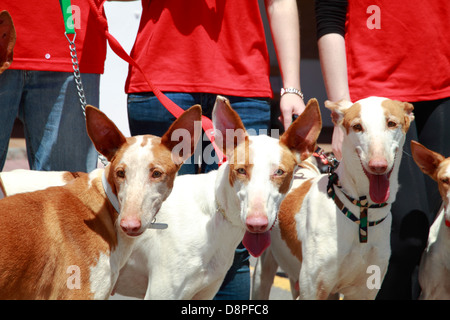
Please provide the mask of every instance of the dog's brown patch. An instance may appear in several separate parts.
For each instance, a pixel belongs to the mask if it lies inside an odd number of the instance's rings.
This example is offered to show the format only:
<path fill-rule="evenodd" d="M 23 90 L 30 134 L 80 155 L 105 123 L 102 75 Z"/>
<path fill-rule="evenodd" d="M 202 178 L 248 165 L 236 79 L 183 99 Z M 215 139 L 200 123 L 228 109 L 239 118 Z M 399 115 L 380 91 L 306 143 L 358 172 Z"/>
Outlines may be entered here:
<path fill-rule="evenodd" d="M 358 103 L 356 103 L 344 111 L 343 126 L 346 130 L 346 133 L 349 134 L 351 126 L 354 124 L 355 119 L 357 119 L 361 117 L 361 105 Z"/>
<path fill-rule="evenodd" d="M 252 157 L 250 153 L 252 148 L 250 148 L 251 142 L 248 136 L 244 136 L 244 141 L 238 144 L 234 149 L 229 160 L 228 161 L 230 166 L 229 177 L 229 182 L 232 187 L 234 184 L 238 180 L 245 184 L 251 179 L 253 164 L 250 160 Z M 246 173 L 245 175 L 239 173 L 238 169 L 244 169 Z"/>
<path fill-rule="evenodd" d="M 152 167 L 164 168 L 164 172 L 165 174 L 163 178 L 166 182 L 169 189 L 172 189 L 175 177 L 182 163 L 177 164 L 174 162 L 180 162 L 178 158 L 174 159 L 171 151 L 168 147 L 161 143 L 152 143 L 151 154 L 157 155 L 149 165 L 149 175 L 152 171 Z M 160 139 L 155 137 L 151 137 L 154 139 Z"/>
<path fill-rule="evenodd" d="M 401 124 L 403 132 L 406 134 L 410 126 L 411 120 L 412 112 L 414 108 L 413 105 L 407 102 L 402 102 L 394 100 L 386 99 L 381 104 L 385 111 L 384 112 L 385 116 L 388 120 L 392 117 Z"/>
<path fill-rule="evenodd" d="M 101 253 L 111 252 L 117 245 L 116 233 L 114 227 L 115 216 L 113 216 L 107 202 L 98 192 L 89 192 L 89 181 L 85 179 L 77 179 L 74 183 L 61 187 L 52 187 L 45 190 L 28 193 L 14 195 L 1 200 L 0 233 L 3 240 L 0 252 L 0 299 L 88 299 L 93 297 L 90 291 L 90 268 L 96 265 Z M 68 280 L 71 275 L 70 266 L 79 267 L 80 289 L 72 289 L 68 287 Z"/>
<path fill-rule="evenodd" d="M 299 212 L 305 197 L 312 185 L 311 178 L 297 188 L 291 191 L 285 198 L 281 204 L 278 217 L 279 217 L 279 224 L 281 232 L 281 238 L 285 241 L 291 252 L 295 256 L 302 262 L 302 247 L 301 243 L 298 238 L 296 227 L 295 215 Z"/>
<path fill-rule="evenodd" d="M 13 60 L 13 50 L 15 45 L 16 39 L 16 34 L 14 26 L 13 21 L 9 13 L 5 10 L 0 12 L 0 74 L 4 72 L 11 64 Z"/>
<path fill-rule="evenodd" d="M 280 193 L 285 194 L 289 191 L 294 171 L 297 166 L 297 160 L 294 154 L 284 145 L 280 144 L 282 150 L 281 163 L 280 167 L 284 170 L 286 170 L 285 175 L 280 177 L 274 176 L 272 181 L 277 184 L 279 189 Z"/>
<path fill-rule="evenodd" d="M 81 172 L 64 172 L 62 177 L 63 181 L 67 183 L 81 177 L 82 176 L 87 175 L 87 173 Z"/>

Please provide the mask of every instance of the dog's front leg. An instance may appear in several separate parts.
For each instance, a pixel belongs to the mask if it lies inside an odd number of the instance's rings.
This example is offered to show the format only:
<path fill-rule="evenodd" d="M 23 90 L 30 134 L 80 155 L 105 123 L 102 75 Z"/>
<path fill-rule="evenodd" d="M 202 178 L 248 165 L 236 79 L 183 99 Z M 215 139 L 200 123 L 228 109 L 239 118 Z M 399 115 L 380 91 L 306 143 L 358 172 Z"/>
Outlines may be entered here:
<path fill-rule="evenodd" d="M 264 252 L 258 259 L 256 263 L 253 275 L 252 300 L 269 300 L 270 291 L 278 268 L 278 265 L 273 255 L 270 246 Z"/>

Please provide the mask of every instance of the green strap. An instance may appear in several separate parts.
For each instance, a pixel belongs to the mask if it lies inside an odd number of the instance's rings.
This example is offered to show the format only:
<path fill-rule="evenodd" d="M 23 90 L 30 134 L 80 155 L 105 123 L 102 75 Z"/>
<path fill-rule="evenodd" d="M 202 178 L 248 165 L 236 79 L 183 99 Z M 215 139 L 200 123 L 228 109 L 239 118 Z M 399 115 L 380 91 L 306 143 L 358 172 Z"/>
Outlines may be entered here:
<path fill-rule="evenodd" d="M 74 22 L 73 20 L 72 13 L 71 4 L 70 0 L 60 0 L 60 3 L 64 21 L 65 30 L 66 34 L 75 34 Z"/>

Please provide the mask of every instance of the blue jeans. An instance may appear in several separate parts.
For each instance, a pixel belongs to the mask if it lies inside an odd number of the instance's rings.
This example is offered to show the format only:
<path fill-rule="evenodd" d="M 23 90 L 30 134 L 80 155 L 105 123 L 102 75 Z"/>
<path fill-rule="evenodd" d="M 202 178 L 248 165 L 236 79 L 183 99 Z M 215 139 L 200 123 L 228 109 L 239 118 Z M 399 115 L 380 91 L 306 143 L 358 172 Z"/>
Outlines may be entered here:
<path fill-rule="evenodd" d="M 151 134 L 159 136 L 163 135 L 175 119 L 173 115 L 163 107 L 153 93 L 128 94 L 128 116 L 131 135 Z M 248 300 L 250 296 L 250 280 L 249 257 L 248 251 L 240 244 L 236 250 L 233 265 L 229 270 L 214 300 Z M 249 134 L 266 134 L 270 124 L 270 106 L 269 99 L 263 98 L 255 98 L 233 97 L 228 97 L 233 108 L 239 115 Z M 199 143 L 196 153 L 181 168 L 178 174 L 188 174 L 204 172 L 217 169 L 217 160 L 211 161 L 210 156 L 215 157 L 214 152 L 207 151 L 212 149 L 209 145 L 208 138 L 204 135 L 202 143 Z M 212 112 L 216 97 L 214 94 L 196 93 L 165 93 L 171 100 L 185 110 L 196 104 L 200 104 L 202 108 L 202 114 L 211 118 Z M 209 164 L 199 163 L 194 159 L 200 151 L 202 159 Z"/>
<path fill-rule="evenodd" d="M 18 117 L 24 124 L 28 161 L 31 169 L 35 170 L 54 171 L 64 170 L 89 172 L 97 167 L 97 153 L 87 134 L 84 116 L 82 112 L 72 73 L 43 71 L 31 71 L 7 69 L 0 77 L 0 168 L 3 168 L 6 158 L 9 141 L 15 118 Z M 81 74 L 87 103 L 95 106 L 99 105 L 99 74 Z"/>
<path fill-rule="evenodd" d="M 152 134 L 158 136 L 162 136 L 176 119 L 159 101 L 152 93 L 128 94 L 128 117 L 131 136 L 132 135 Z M 229 96 L 228 98 L 233 108 L 239 115 L 245 127 L 251 135 L 258 134 L 266 134 L 270 124 L 270 106 L 269 99 L 265 98 L 250 98 Z M 209 139 L 204 134 L 202 140 L 198 144 L 197 149 L 194 155 L 184 163 L 178 174 L 192 174 L 201 172 L 204 173 L 218 168 L 217 161 L 213 148 L 210 147 Z M 215 94 L 195 93 L 170 93 L 165 93 L 172 101 L 185 110 L 196 104 L 202 105 L 202 114 L 209 118 L 211 118 L 216 96 Z M 203 162 L 198 164 L 198 155 L 201 155 Z"/>

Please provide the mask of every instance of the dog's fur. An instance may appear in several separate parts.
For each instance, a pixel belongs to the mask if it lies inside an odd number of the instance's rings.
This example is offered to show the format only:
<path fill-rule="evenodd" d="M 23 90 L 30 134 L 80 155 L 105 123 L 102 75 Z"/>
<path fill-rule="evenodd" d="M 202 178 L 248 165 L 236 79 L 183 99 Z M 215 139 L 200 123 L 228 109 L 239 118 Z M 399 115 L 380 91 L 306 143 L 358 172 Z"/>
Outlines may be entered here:
<path fill-rule="evenodd" d="M 80 173 L 68 184 L 39 191 L 14 195 L 0 200 L 0 237 L 2 241 L 0 248 L 0 299 L 104 299 L 109 297 L 120 270 L 131 253 L 136 237 L 149 227 L 163 202 L 170 194 L 175 176 L 182 162 L 192 154 L 199 133 L 194 133 L 195 127 L 194 122 L 201 120 L 201 107 L 194 106 L 177 119 L 162 138 L 149 135 L 125 138 L 112 121 L 96 108 L 88 106 L 86 110 L 86 120 L 88 133 L 95 146 L 111 163 L 104 169 L 98 169 L 88 174 Z M 188 130 L 190 137 L 188 142 L 189 148 L 173 155 L 172 151 L 179 142 L 171 140 L 172 133 L 178 129 Z M 111 191 L 118 199 L 120 214 L 116 211 L 105 193 L 102 178 L 103 173 Z M 38 173 L 43 180 L 48 173 Z"/>
<path fill-rule="evenodd" d="M 275 222 L 280 203 L 289 189 L 295 168 L 300 161 L 312 153 L 321 127 L 320 113 L 317 101 L 311 101 L 305 111 L 279 140 L 265 136 L 248 136 L 239 117 L 224 98 L 218 97 L 213 113 L 213 120 L 216 131 L 221 132 L 218 136 L 218 146 L 227 141 L 225 151 L 228 160 L 216 170 L 206 174 L 179 176 L 175 182 L 172 193 L 162 207 L 158 215 L 158 221 L 168 223 L 168 230 L 148 230 L 139 239 L 127 264 L 121 271 L 116 288 L 116 292 L 125 295 L 149 299 L 210 299 L 214 297 L 232 263 L 236 247 L 241 240 L 253 255 L 259 255 L 270 242 L 269 230 Z"/>
<path fill-rule="evenodd" d="M 411 149 L 414 160 L 422 171 L 438 183 L 438 188 L 443 202 L 437 216 L 430 229 L 429 234 L 427 247 L 423 253 L 419 270 L 419 280 L 422 291 L 419 299 L 450 299 L 450 209 L 449 205 L 450 201 L 450 158 L 446 158 L 440 154 L 432 151 L 417 142 L 411 141 Z"/>
<path fill-rule="evenodd" d="M 13 50 L 15 45 L 16 39 L 16 34 L 14 26 L 13 21 L 8 11 L 5 10 L 0 12 L 0 74 L 4 72 L 8 68 L 9 68 L 12 62 L 13 58 Z"/>
<path fill-rule="evenodd" d="M 255 270 L 253 288 L 253 298 L 259 299 L 268 298 L 271 284 L 278 265 L 288 274 L 292 285 L 293 296 L 303 299 L 324 299 L 335 297 L 338 293 L 343 294 L 345 299 L 373 299 L 379 290 L 369 288 L 368 281 L 374 271 L 368 267 L 373 265 L 379 267 L 378 283 L 382 282 L 387 269 L 390 253 L 391 203 L 394 202 L 398 186 L 397 177 L 406 133 L 413 118 L 411 104 L 377 97 L 369 97 L 353 104 L 345 101 L 337 103 L 326 102 L 327 108 L 331 109 L 333 121 L 345 132 L 342 148 L 343 159 L 336 170 L 342 189 L 334 187 L 336 195 L 356 217 L 360 217 L 360 208 L 352 203 L 344 196 L 343 191 L 354 200 L 366 195 L 369 200 L 369 204 L 387 202 L 387 206 L 368 210 L 368 221 L 376 221 L 386 217 L 380 224 L 368 228 L 368 243 L 359 243 L 359 225 L 346 217 L 327 194 L 328 175 L 319 175 L 316 169 L 311 170 L 310 166 L 301 169 L 295 174 L 293 186 L 281 205 L 279 215 L 279 223 L 272 231 L 272 243 L 270 249 L 264 253 Z M 294 287 L 298 280 L 300 292 Z"/>

